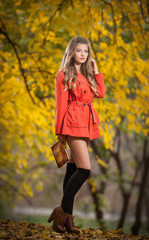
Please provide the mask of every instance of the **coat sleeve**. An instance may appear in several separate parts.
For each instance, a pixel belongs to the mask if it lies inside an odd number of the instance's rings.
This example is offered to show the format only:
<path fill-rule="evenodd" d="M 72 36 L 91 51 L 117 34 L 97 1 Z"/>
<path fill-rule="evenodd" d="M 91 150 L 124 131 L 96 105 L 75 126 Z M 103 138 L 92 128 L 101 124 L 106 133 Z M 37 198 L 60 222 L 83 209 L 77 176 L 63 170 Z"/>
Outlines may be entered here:
<path fill-rule="evenodd" d="M 63 82 L 64 78 L 64 74 L 62 71 L 58 73 L 56 79 L 56 90 L 55 107 L 55 135 L 61 134 L 62 130 L 62 127 L 65 113 L 66 113 L 68 105 L 68 89 L 64 91 L 64 86 Z"/>
<path fill-rule="evenodd" d="M 98 97 L 97 95 L 94 97 L 99 98 L 103 98 L 105 94 L 105 87 L 103 77 L 103 73 L 99 73 L 94 75 L 96 80 L 96 85 L 97 83 L 96 88 L 97 86 Z"/>

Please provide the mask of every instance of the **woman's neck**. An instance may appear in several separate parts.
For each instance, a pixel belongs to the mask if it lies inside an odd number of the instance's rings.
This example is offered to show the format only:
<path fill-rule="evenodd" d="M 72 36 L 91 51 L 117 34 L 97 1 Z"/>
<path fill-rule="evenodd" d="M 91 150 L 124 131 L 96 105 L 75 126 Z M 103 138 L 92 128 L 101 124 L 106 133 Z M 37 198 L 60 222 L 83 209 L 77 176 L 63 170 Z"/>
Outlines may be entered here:
<path fill-rule="evenodd" d="M 81 64 L 78 64 L 74 63 L 74 64 L 76 71 L 76 72 L 81 73 Z"/>

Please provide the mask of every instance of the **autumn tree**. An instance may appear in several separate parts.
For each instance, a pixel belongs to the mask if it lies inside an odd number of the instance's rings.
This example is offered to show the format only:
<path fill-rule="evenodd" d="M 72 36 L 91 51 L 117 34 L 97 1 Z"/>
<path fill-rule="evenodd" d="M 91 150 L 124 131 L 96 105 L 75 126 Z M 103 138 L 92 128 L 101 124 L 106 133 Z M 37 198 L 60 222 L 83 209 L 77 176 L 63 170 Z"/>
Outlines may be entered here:
<path fill-rule="evenodd" d="M 129 204 L 129 200 L 133 190 L 136 185 L 136 180 L 138 176 L 142 171 L 142 164 L 145 159 L 139 154 L 138 156 L 134 155 L 133 162 L 131 158 L 127 163 L 134 168 L 134 175 L 129 182 L 130 175 L 126 176 L 126 165 L 123 161 L 122 150 L 122 135 L 130 136 L 134 134 L 134 140 L 139 138 L 142 143 L 148 141 L 148 96 L 148 73 L 147 69 L 148 59 L 148 20 L 147 2 L 121 1 L 118 3 L 111 1 L 111 3 L 104 1 L 100 1 L 105 4 L 100 5 L 96 4 L 94 10 L 92 7 L 91 15 L 91 19 L 95 19 L 95 22 L 102 22 L 101 26 L 93 24 L 93 28 L 90 34 L 90 37 L 97 61 L 105 76 L 108 84 L 107 101 L 101 103 L 101 110 L 104 121 L 101 131 L 103 131 L 105 152 L 105 159 L 108 163 L 111 156 L 116 164 L 119 176 L 118 179 L 119 188 L 123 197 L 123 203 L 120 221 L 119 222 L 118 227 L 122 227 L 124 223 Z M 102 168 L 101 167 L 100 173 L 104 174 L 105 178 L 101 179 L 101 184 L 99 188 L 94 187 L 99 184 L 95 180 L 89 181 L 89 187 L 92 183 L 93 188 L 92 193 L 94 200 L 99 198 L 100 203 L 100 194 L 105 191 L 106 185 L 106 181 L 109 177 L 109 173 Z M 96 147 L 93 143 L 91 145 L 98 157 L 97 158 L 101 157 L 102 145 L 98 143 Z M 142 173 L 144 190 L 147 188 L 148 165 L 145 165 L 145 175 Z M 111 10 L 111 14 L 105 15 L 105 8 Z M 101 15 L 94 12 L 101 10 Z M 144 147 L 142 147 L 142 156 L 144 151 Z M 132 10 L 131 14 L 129 11 L 130 7 Z M 142 194 L 140 198 L 141 200 L 144 196 Z M 137 225 L 137 232 L 140 226 Z M 107 145 L 111 142 L 112 140 L 112 145 Z M 107 154 L 105 149 L 109 149 Z M 137 220 L 140 224 L 141 219 Z M 111 178 L 114 173 L 111 172 Z M 101 208 L 99 212 L 102 213 Z M 102 217 L 103 213 L 99 215 Z"/>
<path fill-rule="evenodd" d="M 0 54 L 1 58 L 0 69 L 1 73 L 0 92 L 0 98 L 1 110 L 0 114 L 1 142 L 1 157 L 0 161 L 1 171 L 0 180 L 1 192 L 4 197 L 9 193 L 10 198 L 14 191 L 26 198 L 33 195 L 32 184 L 36 182 L 38 189 L 42 189 L 42 183 L 39 177 L 43 170 L 42 166 L 46 166 L 53 159 L 49 146 L 55 141 L 54 130 L 54 118 L 55 76 L 59 68 L 65 47 L 70 39 L 76 35 L 83 35 L 90 40 L 94 57 L 100 72 L 103 72 L 106 86 L 106 97 L 101 101 L 95 98 L 94 106 L 100 117 L 100 130 L 102 137 L 100 141 L 90 145 L 96 156 L 97 163 L 100 170 L 98 175 L 104 178 L 89 179 L 89 187 L 96 205 L 98 219 L 103 218 L 100 197 L 106 190 L 106 179 L 112 176 L 110 168 L 105 170 L 104 166 L 100 167 L 104 159 L 110 166 L 111 155 L 116 164 L 118 172 L 118 182 L 123 182 L 118 185 L 123 197 L 123 210 L 128 208 L 129 200 L 125 186 L 125 165 L 121 157 L 121 135 L 139 137 L 141 142 L 148 141 L 149 108 L 148 99 L 149 86 L 148 81 L 148 44 L 149 40 L 148 27 L 148 1 L 143 0 L 119 1 L 114 0 L 108 1 L 104 0 L 92 1 L 69 1 L 65 0 L 47 1 L 23 1 L 7 0 L 0 2 Z M 134 189 L 136 176 L 141 169 L 134 157 L 133 162 L 137 165 L 130 185 Z M 122 212 L 120 227 L 124 224 L 126 211 Z M 100 180 L 100 189 L 95 188 Z M 30 161 L 31 157 L 37 160 Z"/>

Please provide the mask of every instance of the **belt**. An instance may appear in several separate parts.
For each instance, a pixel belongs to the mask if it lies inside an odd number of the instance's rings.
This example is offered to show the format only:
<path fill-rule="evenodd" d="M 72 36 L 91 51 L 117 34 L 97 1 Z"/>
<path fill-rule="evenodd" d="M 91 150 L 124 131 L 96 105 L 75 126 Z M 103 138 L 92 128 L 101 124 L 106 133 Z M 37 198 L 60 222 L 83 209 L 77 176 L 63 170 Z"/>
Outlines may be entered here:
<path fill-rule="evenodd" d="M 84 102 L 76 100 L 77 101 L 73 101 L 69 102 L 69 105 L 73 104 L 77 104 L 75 105 L 85 107 L 85 105 L 88 105 L 91 113 L 92 113 L 93 124 L 94 123 L 98 122 L 96 121 L 95 110 L 94 110 L 92 102 Z"/>

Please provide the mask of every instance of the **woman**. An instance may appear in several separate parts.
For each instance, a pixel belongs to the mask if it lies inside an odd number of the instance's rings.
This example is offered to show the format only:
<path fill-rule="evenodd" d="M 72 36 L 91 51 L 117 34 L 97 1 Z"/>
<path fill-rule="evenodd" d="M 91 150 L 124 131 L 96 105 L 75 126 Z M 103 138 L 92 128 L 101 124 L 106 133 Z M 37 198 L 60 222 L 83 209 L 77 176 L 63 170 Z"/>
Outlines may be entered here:
<path fill-rule="evenodd" d="M 100 98 L 104 97 L 105 91 L 105 87 L 103 79 L 103 74 L 98 72 L 96 64 L 94 60 L 91 56 L 91 48 L 89 42 L 86 38 L 79 36 L 72 38 L 67 47 L 63 58 L 61 66 L 56 78 L 56 91 L 55 114 L 55 134 L 58 135 L 58 139 L 66 144 L 66 140 L 71 150 L 71 158 L 67 165 L 66 171 L 63 184 L 63 197 L 60 205 L 54 209 L 48 220 L 50 223 L 53 219 L 53 230 L 60 233 L 64 233 L 65 231 L 78 234 L 79 230 L 75 228 L 72 217 L 74 197 L 89 176 L 91 167 L 88 151 L 88 145 L 90 140 L 101 137 L 100 136 L 98 125 L 99 125 L 99 118 L 93 107 L 92 102 L 94 97 Z"/>

